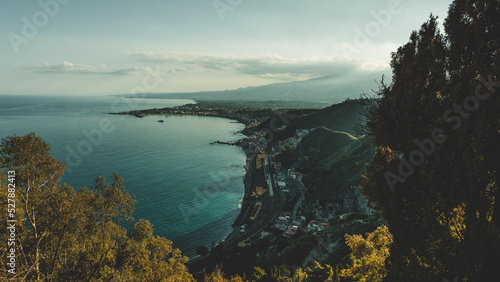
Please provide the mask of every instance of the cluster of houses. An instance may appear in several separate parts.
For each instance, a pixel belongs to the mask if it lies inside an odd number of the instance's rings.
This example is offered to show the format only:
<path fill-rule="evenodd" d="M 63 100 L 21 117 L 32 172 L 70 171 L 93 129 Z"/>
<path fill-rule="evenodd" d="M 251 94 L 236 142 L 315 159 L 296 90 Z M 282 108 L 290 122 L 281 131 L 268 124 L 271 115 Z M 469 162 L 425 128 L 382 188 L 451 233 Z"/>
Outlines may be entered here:
<path fill-rule="evenodd" d="M 289 238 L 293 236 L 300 230 L 304 232 L 311 232 L 320 231 L 324 230 L 330 226 L 329 223 L 317 220 L 311 220 L 307 222 L 305 216 L 298 216 L 294 221 L 292 218 L 291 212 L 283 211 L 275 222 L 273 227 L 278 230 L 283 231 L 283 236 Z"/>
<path fill-rule="evenodd" d="M 286 147 L 292 147 L 297 146 L 300 142 L 310 131 L 306 129 L 302 129 L 302 130 L 297 129 L 295 135 L 285 140 L 283 140 L 278 142 L 278 148 L 282 149 Z"/>
<path fill-rule="evenodd" d="M 289 169 L 288 172 L 289 176 L 300 181 L 301 181 L 301 180 L 303 176 L 303 174 L 299 172 L 297 172 L 291 169 Z"/>
<path fill-rule="evenodd" d="M 304 232 L 312 232 L 324 230 L 330 226 L 329 223 L 317 220 L 310 220 L 308 223 L 304 216 L 296 216 L 295 220 L 292 217 L 292 213 L 288 211 L 283 211 L 274 223 L 274 228 L 283 232 L 283 236 L 289 238 L 295 235 L 300 230 Z M 285 170 L 279 162 L 273 161 L 271 164 L 273 167 L 276 174 L 276 183 L 280 191 L 286 193 L 290 192 L 285 181 L 286 176 L 289 176 L 300 181 L 302 180 L 303 174 L 292 169 Z M 309 130 L 296 130 L 295 136 L 287 139 L 287 140 L 278 142 L 277 147 L 271 147 L 272 154 L 281 151 L 281 148 L 295 146 L 309 133 Z M 258 132 L 248 138 L 250 147 L 256 149 L 257 151 L 264 150 L 267 145 L 265 141 L 265 136 L 262 132 Z M 261 234 L 262 237 L 266 237 L 270 234 L 265 230 L 266 234 Z"/>
<path fill-rule="evenodd" d="M 277 148 L 273 147 L 271 149 L 272 154 L 280 153 L 284 147 L 292 147 L 297 145 L 310 131 L 306 129 L 299 130 L 297 129 L 294 136 L 282 141 L 277 142 Z M 257 151 L 263 151 L 267 149 L 267 145 L 268 141 L 266 138 L 267 131 L 257 131 L 252 135 L 248 137 L 248 142 L 250 149 Z M 261 123 L 255 119 L 251 124 L 247 125 L 247 128 L 258 126 Z M 279 128 L 274 132 L 280 132 L 284 130 L 287 126 L 283 126 Z"/>
<path fill-rule="evenodd" d="M 266 150 L 267 146 L 267 144 L 265 136 L 265 132 L 262 132 L 260 131 L 248 137 L 248 141 L 249 149 L 255 152 L 264 151 Z"/>

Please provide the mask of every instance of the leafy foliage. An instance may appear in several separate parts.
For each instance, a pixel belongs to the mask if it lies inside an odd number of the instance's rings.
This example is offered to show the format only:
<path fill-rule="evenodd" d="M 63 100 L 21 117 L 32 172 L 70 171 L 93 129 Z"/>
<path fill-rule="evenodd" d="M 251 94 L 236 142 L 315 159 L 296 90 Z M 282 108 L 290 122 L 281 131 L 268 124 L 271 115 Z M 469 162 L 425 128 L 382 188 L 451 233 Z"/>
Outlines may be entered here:
<path fill-rule="evenodd" d="M 374 232 L 366 234 L 366 239 L 359 235 L 345 235 L 346 243 L 351 250 L 350 258 L 352 262 L 352 266 L 349 268 L 341 270 L 341 277 L 348 278 L 358 281 L 382 281 L 386 274 L 385 264 L 385 260 L 389 255 L 389 246 L 393 241 L 392 235 L 389 233 L 388 229 L 385 225 L 384 227 L 378 227 Z"/>
<path fill-rule="evenodd" d="M 164 238 L 153 235 L 153 228 L 148 221 L 142 220 L 136 223 L 129 234 L 120 224 L 125 221 L 131 221 L 135 202 L 125 189 L 125 182 L 115 173 L 109 182 L 103 177 L 96 177 L 93 187 L 76 190 L 66 184 L 60 184 L 60 177 L 64 174 L 65 165 L 50 156 L 50 146 L 39 137 L 32 133 L 25 136 L 13 136 L 3 139 L 0 149 L 0 195 L 0 199 L 6 206 L 7 194 L 6 169 L 16 171 L 16 260 L 16 275 L 7 272 L 4 254 L 1 259 L 2 279 L 12 278 L 21 281 L 193 281 L 192 277 L 187 271 L 185 265 L 187 258 L 181 255 L 180 250 L 171 248 L 173 243 Z M 0 244 L 0 253 L 7 254 L 7 244 Z M 2 230 L 6 230 L 5 221 L 2 221 Z"/>

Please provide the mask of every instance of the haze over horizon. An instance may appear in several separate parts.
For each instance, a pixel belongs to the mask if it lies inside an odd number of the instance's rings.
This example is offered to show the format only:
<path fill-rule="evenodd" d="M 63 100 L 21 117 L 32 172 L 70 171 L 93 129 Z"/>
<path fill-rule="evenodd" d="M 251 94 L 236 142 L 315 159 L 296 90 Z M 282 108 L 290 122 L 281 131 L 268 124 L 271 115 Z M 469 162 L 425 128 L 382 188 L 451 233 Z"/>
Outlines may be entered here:
<path fill-rule="evenodd" d="M 211 91 L 304 80 L 329 75 L 351 83 L 353 87 L 361 83 L 356 78 L 365 79 L 373 73 L 373 79 L 380 79 L 380 73 L 389 74 L 390 53 L 408 41 L 411 32 L 428 19 L 431 13 L 444 20 L 451 0 L 429 1 L 394 0 L 374 1 L 365 0 L 342 3 L 327 0 L 306 2 L 297 0 L 259 1 L 240 0 L 190 1 L 98 1 L 43 0 L 39 1 L 4 1 L 0 13 L 2 20 L 0 46 L 0 94 L 36 94 L 81 95 L 124 94 L 145 90 L 156 93 Z"/>

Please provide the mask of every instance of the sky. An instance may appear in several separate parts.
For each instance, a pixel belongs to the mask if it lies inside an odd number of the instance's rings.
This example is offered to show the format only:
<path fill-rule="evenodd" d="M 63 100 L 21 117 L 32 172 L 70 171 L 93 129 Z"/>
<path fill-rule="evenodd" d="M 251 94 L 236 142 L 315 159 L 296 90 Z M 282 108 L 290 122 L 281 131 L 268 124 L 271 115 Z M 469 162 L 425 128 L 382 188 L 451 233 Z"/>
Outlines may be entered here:
<path fill-rule="evenodd" d="M 355 0 L 347 1 L 325 0 L 72 0 L 2 0 L 0 4 L 0 94 L 18 95 L 26 94 L 80 95 L 127 94 L 141 92 L 167 93 L 221 90 L 302 80 L 334 74 L 340 77 L 364 77 L 373 73 L 374 79 L 380 79 L 380 72 L 390 75 L 390 54 L 408 41 L 411 32 L 418 29 L 429 17 L 431 13 L 444 20 L 451 0 Z"/>

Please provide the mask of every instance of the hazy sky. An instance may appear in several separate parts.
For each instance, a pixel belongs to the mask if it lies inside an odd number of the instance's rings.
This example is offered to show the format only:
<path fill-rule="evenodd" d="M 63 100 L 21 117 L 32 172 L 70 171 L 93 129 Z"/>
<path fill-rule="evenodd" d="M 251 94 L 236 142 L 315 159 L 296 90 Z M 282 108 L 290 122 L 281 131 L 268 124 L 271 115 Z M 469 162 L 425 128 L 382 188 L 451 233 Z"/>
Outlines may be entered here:
<path fill-rule="evenodd" d="M 144 0 L 2 0 L 0 6 L 0 94 L 115 94 L 146 90 L 150 92 L 181 92 L 229 89 L 306 79 L 331 74 L 353 77 L 383 71 L 389 72 L 390 54 L 407 41 L 412 30 L 416 30 L 432 13 L 444 19 L 451 0 L 354 0 L 350 1 L 324 0 Z"/>

